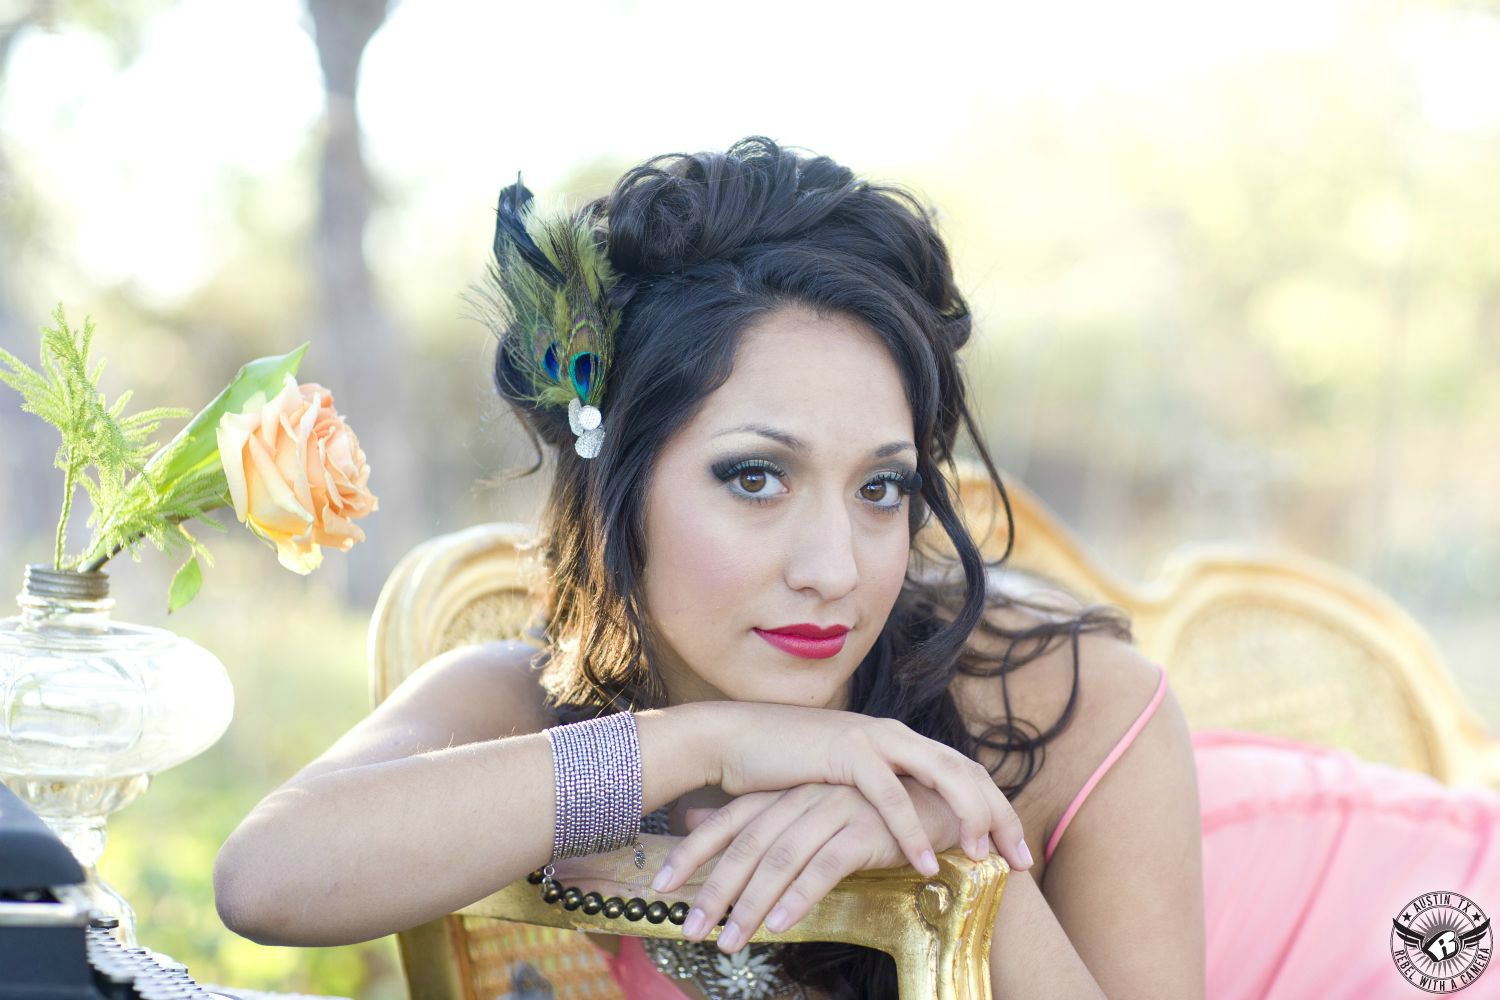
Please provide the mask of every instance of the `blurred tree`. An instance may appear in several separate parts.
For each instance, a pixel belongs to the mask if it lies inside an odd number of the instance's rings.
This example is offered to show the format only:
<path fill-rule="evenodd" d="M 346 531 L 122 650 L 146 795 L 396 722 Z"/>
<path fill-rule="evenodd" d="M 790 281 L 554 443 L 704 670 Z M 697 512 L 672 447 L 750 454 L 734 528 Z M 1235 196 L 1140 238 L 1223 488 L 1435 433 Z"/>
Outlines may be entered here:
<path fill-rule="evenodd" d="M 366 529 L 367 539 L 336 562 L 344 576 L 344 596 L 356 606 L 371 606 L 395 561 L 418 540 L 417 533 L 430 523 L 428 475 L 423 451 L 412 438 L 416 378 L 391 315 L 376 296 L 363 246 L 372 206 L 373 187 L 363 156 L 356 101 L 359 64 L 369 40 L 386 20 L 387 0 L 307 0 L 324 80 L 326 100 L 319 174 L 315 258 L 320 284 L 320 328 L 313 344 L 327 343 L 327 359 L 336 375 L 338 407 L 358 429 L 367 454 L 379 456 L 379 474 L 372 474 L 371 488 L 380 499 L 381 510 L 400 513 Z"/>

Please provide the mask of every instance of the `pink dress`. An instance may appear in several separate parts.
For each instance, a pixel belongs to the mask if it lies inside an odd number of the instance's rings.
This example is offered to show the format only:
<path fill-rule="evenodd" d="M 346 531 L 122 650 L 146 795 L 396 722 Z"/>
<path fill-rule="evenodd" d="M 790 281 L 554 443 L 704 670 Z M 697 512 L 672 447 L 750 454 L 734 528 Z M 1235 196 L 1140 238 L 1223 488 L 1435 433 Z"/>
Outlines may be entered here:
<path fill-rule="evenodd" d="M 1206 933 L 1207 993 L 1208 1000 L 1366 1000 L 1385 997 L 1413 1000 L 1429 992 L 1461 992 L 1465 1000 L 1500 999 L 1500 969 L 1482 974 L 1497 933 L 1480 923 L 1500 907 L 1500 793 L 1484 789 L 1447 787 L 1427 775 L 1359 760 L 1352 753 L 1264 735 L 1226 730 L 1198 730 L 1192 734 L 1201 806 Z M 687 994 L 653 965 L 636 938 L 623 937 L 618 956 L 608 956 L 614 976 L 629 1000 L 687 1000 Z M 1049 862 L 1067 826 L 1094 787 L 1134 740 L 1162 700 L 1168 679 L 1164 669 L 1149 703 L 1070 802 L 1044 848 Z M 1433 976 L 1450 980 L 1444 989 L 1430 980 Z M 1410 928 L 1408 945 L 1397 928 Z"/>

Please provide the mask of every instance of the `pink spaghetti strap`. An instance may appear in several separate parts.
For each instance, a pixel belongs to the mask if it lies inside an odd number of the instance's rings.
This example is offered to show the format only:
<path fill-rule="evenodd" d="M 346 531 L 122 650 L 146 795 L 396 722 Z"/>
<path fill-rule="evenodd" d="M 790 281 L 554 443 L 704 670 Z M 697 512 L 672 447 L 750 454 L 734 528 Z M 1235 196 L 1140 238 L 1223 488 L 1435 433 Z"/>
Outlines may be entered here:
<path fill-rule="evenodd" d="M 1149 702 L 1131 726 L 1083 785 L 1068 806 L 1050 836 L 1044 852 L 1044 861 L 1049 863 L 1063 832 L 1084 800 L 1107 771 L 1133 741 L 1154 712 L 1161 700 L 1166 689 L 1167 677 L 1166 670 L 1157 664 L 1160 675 L 1156 689 Z"/>

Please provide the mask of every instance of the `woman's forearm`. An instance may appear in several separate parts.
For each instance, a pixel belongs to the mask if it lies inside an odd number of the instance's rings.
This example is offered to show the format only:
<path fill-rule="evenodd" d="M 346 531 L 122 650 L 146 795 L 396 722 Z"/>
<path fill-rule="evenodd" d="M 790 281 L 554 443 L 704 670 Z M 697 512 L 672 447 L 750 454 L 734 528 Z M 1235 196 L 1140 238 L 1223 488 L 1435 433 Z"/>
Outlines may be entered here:
<path fill-rule="evenodd" d="M 434 919 L 492 893 L 548 862 L 553 846 L 555 795 L 551 749 L 545 732 L 458 746 L 320 774 L 274 791 L 261 802 L 224 844 L 215 863 L 214 884 L 221 919 L 235 932 L 263 944 L 333 946 L 369 940 Z M 701 704 L 636 713 L 643 771 L 643 807 L 647 812 L 703 785 L 715 766 L 710 708 Z"/>

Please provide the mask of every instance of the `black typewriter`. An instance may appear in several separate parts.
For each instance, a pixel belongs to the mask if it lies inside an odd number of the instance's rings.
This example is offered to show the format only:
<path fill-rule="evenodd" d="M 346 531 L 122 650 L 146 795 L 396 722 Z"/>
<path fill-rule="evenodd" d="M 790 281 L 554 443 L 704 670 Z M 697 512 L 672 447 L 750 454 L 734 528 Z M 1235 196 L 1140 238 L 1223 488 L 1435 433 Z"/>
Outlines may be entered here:
<path fill-rule="evenodd" d="M 239 1000 L 235 995 L 211 991 L 191 980 L 184 965 L 143 947 L 126 948 L 111 932 L 116 921 L 96 915 L 81 887 L 86 874 L 66 846 L 12 791 L 0 783 L 0 1000 Z"/>

